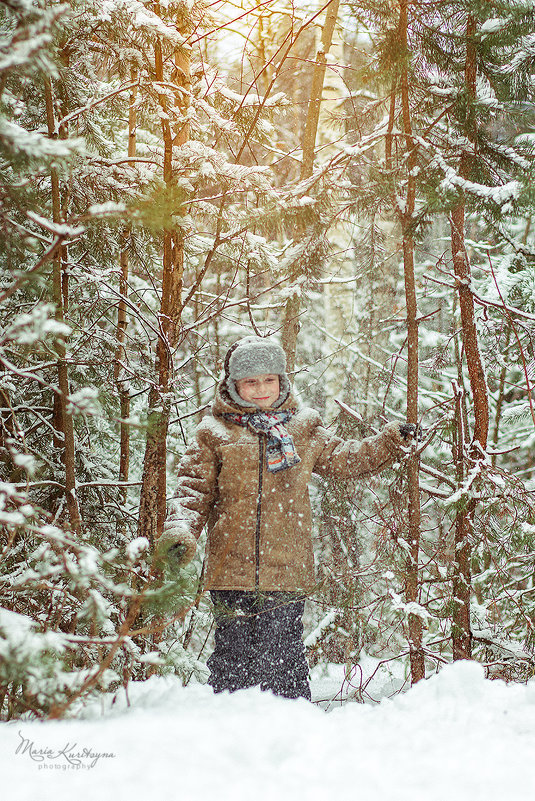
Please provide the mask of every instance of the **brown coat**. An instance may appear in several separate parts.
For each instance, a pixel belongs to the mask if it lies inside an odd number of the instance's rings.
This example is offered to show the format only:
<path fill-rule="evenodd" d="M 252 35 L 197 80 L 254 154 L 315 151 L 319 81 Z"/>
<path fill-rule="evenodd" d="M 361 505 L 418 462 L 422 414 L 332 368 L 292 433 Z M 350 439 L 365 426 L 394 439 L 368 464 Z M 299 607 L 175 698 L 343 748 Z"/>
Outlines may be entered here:
<path fill-rule="evenodd" d="M 310 409 L 300 409 L 286 425 L 301 459 L 299 464 L 276 473 L 267 472 L 265 460 L 265 437 L 222 418 L 224 412 L 245 412 L 222 395 L 220 386 L 212 411 L 198 426 L 194 443 L 188 448 L 179 466 L 176 492 L 162 538 L 166 545 L 199 537 L 204 525 L 208 524 L 206 589 L 307 591 L 314 586 L 314 568 L 311 530 L 312 524 L 308 485 L 313 472 L 336 480 L 369 475 L 389 466 L 399 454 L 403 443 L 397 423 L 388 424 L 379 435 L 360 441 L 340 439 L 324 428 L 318 413 Z M 291 395 L 280 409 L 294 408 L 296 404 Z"/>

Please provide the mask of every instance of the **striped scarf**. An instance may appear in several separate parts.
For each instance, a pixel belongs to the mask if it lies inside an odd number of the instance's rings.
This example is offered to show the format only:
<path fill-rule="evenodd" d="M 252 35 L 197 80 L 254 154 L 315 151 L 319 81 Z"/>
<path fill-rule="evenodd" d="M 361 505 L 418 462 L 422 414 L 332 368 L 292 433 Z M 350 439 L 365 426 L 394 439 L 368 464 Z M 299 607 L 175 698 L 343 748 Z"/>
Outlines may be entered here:
<path fill-rule="evenodd" d="M 224 418 L 238 425 L 249 428 L 253 432 L 267 437 L 266 456 L 266 465 L 269 472 L 275 473 L 298 464 L 301 460 L 296 451 L 292 437 L 283 425 L 288 422 L 294 414 L 295 409 L 282 411 L 275 410 L 241 414 L 235 413 L 227 413 L 223 415 Z"/>

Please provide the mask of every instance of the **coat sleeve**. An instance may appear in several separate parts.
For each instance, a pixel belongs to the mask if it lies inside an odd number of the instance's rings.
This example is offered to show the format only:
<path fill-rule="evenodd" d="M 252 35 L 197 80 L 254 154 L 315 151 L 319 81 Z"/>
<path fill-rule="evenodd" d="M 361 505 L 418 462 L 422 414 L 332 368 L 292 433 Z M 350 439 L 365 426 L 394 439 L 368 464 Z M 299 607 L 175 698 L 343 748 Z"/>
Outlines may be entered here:
<path fill-rule="evenodd" d="M 215 503 L 217 495 L 217 479 L 219 471 L 219 460 L 216 445 L 209 429 L 201 423 L 197 430 L 194 442 L 188 447 L 179 464 L 177 472 L 177 482 L 173 498 L 169 504 L 167 517 L 162 534 L 159 539 L 156 547 L 159 554 L 165 554 L 174 544 L 184 544 L 189 549 L 185 561 L 194 556 L 197 541 Z"/>
<path fill-rule="evenodd" d="M 389 423 L 376 435 L 360 440 L 345 440 L 328 432 L 320 422 L 315 433 L 319 441 L 320 452 L 312 471 L 326 478 L 343 479 L 364 477 L 380 471 L 390 466 L 396 459 L 402 455 L 404 442 L 397 423 Z"/>

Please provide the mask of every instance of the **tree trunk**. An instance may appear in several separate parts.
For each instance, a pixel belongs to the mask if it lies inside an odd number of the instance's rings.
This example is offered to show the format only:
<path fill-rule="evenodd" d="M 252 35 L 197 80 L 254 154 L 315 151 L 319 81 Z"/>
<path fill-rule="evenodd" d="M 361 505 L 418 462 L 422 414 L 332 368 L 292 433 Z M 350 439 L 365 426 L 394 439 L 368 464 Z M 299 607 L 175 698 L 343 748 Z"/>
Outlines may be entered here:
<path fill-rule="evenodd" d="M 302 161 L 300 179 L 304 180 L 312 175 L 317 134 L 327 59 L 327 55 L 331 46 L 338 13 L 340 0 L 333 0 L 327 7 L 325 23 L 322 31 L 321 46 L 317 53 L 313 75 L 304 133 L 302 143 Z M 287 359 L 287 369 L 290 373 L 294 371 L 297 341 L 299 329 L 299 319 L 301 304 L 299 295 L 288 297 L 285 307 L 282 328 L 281 340 Z"/>
<path fill-rule="evenodd" d="M 163 240 L 162 288 L 159 318 L 159 334 L 156 346 L 155 379 L 149 394 L 148 409 L 148 426 L 140 502 L 139 523 L 139 533 L 148 538 L 152 544 L 161 533 L 166 514 L 166 473 L 167 437 L 171 404 L 170 395 L 172 372 L 172 354 L 177 342 L 182 310 L 182 286 L 184 255 L 182 234 L 174 230 L 165 230 Z M 185 143 L 189 137 L 189 126 L 184 116 L 178 131 L 173 132 L 170 121 L 167 97 L 162 93 L 159 98 L 162 109 L 162 130 L 164 149 L 163 177 L 167 187 L 173 187 L 172 160 L 173 148 Z M 190 86 L 190 68 L 189 55 L 180 51 L 175 58 L 175 83 L 179 83 L 187 91 Z M 162 46 L 158 40 L 155 46 L 155 80 L 163 84 L 164 78 Z M 189 104 L 189 94 L 177 93 L 176 108 L 183 116 Z M 155 13 L 160 14 L 159 3 L 154 3 Z"/>
<path fill-rule="evenodd" d="M 496 407 L 492 437 L 492 443 L 495 449 L 498 446 L 500 427 L 505 399 L 505 391 L 507 372 L 507 368 L 504 364 L 500 371 L 500 375 L 497 394 Z M 512 327 L 509 321 L 506 330 L 506 337 L 502 352 L 508 354 L 512 333 Z M 497 457 L 497 453 L 492 453 L 492 465 L 496 467 Z"/>
<path fill-rule="evenodd" d="M 332 0 L 327 9 L 325 23 L 322 31 L 321 46 L 317 53 L 315 63 L 302 145 L 302 161 L 300 179 L 304 180 L 312 175 L 315 151 L 315 146 L 317 134 L 328 53 L 331 46 L 338 13 L 340 0 Z"/>
<path fill-rule="evenodd" d="M 457 511 L 455 519 L 454 537 L 455 545 L 455 557 L 453 583 L 453 595 L 452 634 L 453 656 L 454 660 L 470 658 L 471 652 L 470 605 L 471 585 L 471 546 L 470 539 L 472 528 L 474 504 L 470 502 Z M 465 467 L 466 459 L 467 433 L 464 420 L 463 399 L 463 390 L 454 382 L 455 418 L 456 423 L 454 439 L 453 458 L 458 486 L 462 486 L 466 472 Z"/>
<path fill-rule="evenodd" d="M 77 533 L 81 532 L 81 519 L 76 492 L 75 443 L 74 426 L 72 414 L 68 410 L 68 399 L 70 394 L 68 366 L 64 341 L 59 337 L 54 344 L 57 355 L 58 392 L 55 398 L 54 424 L 59 433 L 56 441 L 63 447 L 63 460 L 65 471 L 65 495 L 70 524 L 73 531 Z M 63 324 L 68 302 L 68 287 L 65 268 L 66 256 L 66 245 L 61 245 L 53 259 L 53 298 L 55 306 L 55 318 Z M 45 77 L 44 82 L 48 136 L 53 139 L 57 137 L 52 85 L 49 77 Z M 53 222 L 58 224 L 62 222 L 62 215 L 59 177 L 56 167 L 51 167 L 51 185 Z"/>
<path fill-rule="evenodd" d="M 122 364 L 126 359 L 125 340 L 128 323 L 127 314 L 127 304 L 129 269 L 129 244 L 132 228 L 128 225 L 123 229 L 121 237 L 122 242 L 120 256 L 120 297 L 118 307 L 116 338 L 117 343 L 115 356 L 114 377 L 118 392 L 120 404 L 120 441 L 119 482 L 126 482 L 129 476 L 130 446 L 129 425 L 126 421 L 130 414 L 130 397 L 128 382 L 125 378 Z M 134 87 L 130 93 L 129 119 L 128 156 L 134 158 L 136 151 L 136 131 L 137 117 L 135 105 L 138 88 Z M 132 83 L 136 81 L 137 74 L 134 68 L 130 71 Z M 121 493 L 123 504 L 126 500 L 126 487 L 122 486 Z"/>
<path fill-rule="evenodd" d="M 408 74 L 407 70 L 408 50 L 407 30 L 408 26 L 408 0 L 402 0 L 400 7 L 399 30 L 399 44 L 402 55 L 401 84 L 401 98 L 403 126 L 407 156 L 407 193 L 404 208 L 400 213 L 402 229 L 405 291 L 407 314 L 407 420 L 414 425 L 418 425 L 418 400 L 419 358 L 418 315 L 416 292 L 413 230 L 416 194 L 416 180 L 414 175 L 415 157 L 415 145 L 412 135 Z M 419 458 L 415 447 L 408 460 L 408 538 L 409 546 L 406 566 L 405 595 L 407 604 L 418 604 L 420 594 L 419 575 L 420 521 Z M 408 634 L 412 684 L 425 677 L 425 664 L 422 644 L 423 624 L 420 615 L 408 612 Z"/>
<path fill-rule="evenodd" d="M 450 219 L 453 264 L 459 300 L 463 343 L 474 408 L 474 430 L 470 446 L 467 450 L 468 431 L 461 438 L 458 446 L 463 448 L 463 455 L 459 459 L 467 459 L 473 464 L 479 460 L 486 449 L 489 425 L 488 391 L 480 352 L 475 319 L 474 301 L 470 286 L 471 272 L 465 245 L 465 198 L 463 194 L 452 212 Z M 456 559 L 453 586 L 453 623 L 452 630 L 453 656 L 455 660 L 471 658 L 470 599 L 471 595 L 471 543 L 475 510 L 477 502 L 471 498 L 457 513 L 455 524 L 455 549 Z M 476 143 L 474 102 L 476 97 L 477 57 L 475 38 L 477 28 L 475 16 L 468 15 L 466 33 L 465 85 L 468 99 L 467 107 L 466 134 L 471 146 L 470 151 L 464 150 L 460 157 L 459 175 L 468 181 L 472 174 Z"/>

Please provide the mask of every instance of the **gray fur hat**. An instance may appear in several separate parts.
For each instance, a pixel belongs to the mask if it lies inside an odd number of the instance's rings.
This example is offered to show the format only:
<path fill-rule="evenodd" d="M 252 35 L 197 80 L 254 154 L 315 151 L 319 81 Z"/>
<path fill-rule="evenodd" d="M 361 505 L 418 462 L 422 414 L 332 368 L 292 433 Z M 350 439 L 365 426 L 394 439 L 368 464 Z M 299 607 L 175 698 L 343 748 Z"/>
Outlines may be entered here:
<path fill-rule="evenodd" d="M 279 375 L 280 381 L 280 393 L 278 401 L 273 404 L 274 408 L 280 406 L 287 398 L 290 392 L 290 384 L 286 372 L 286 357 L 283 349 L 274 339 L 267 337 L 248 336 L 238 341 L 228 351 L 225 360 L 225 378 L 226 388 L 232 400 L 241 406 L 252 406 L 240 397 L 235 386 L 235 382 L 247 377 L 270 374 Z"/>

